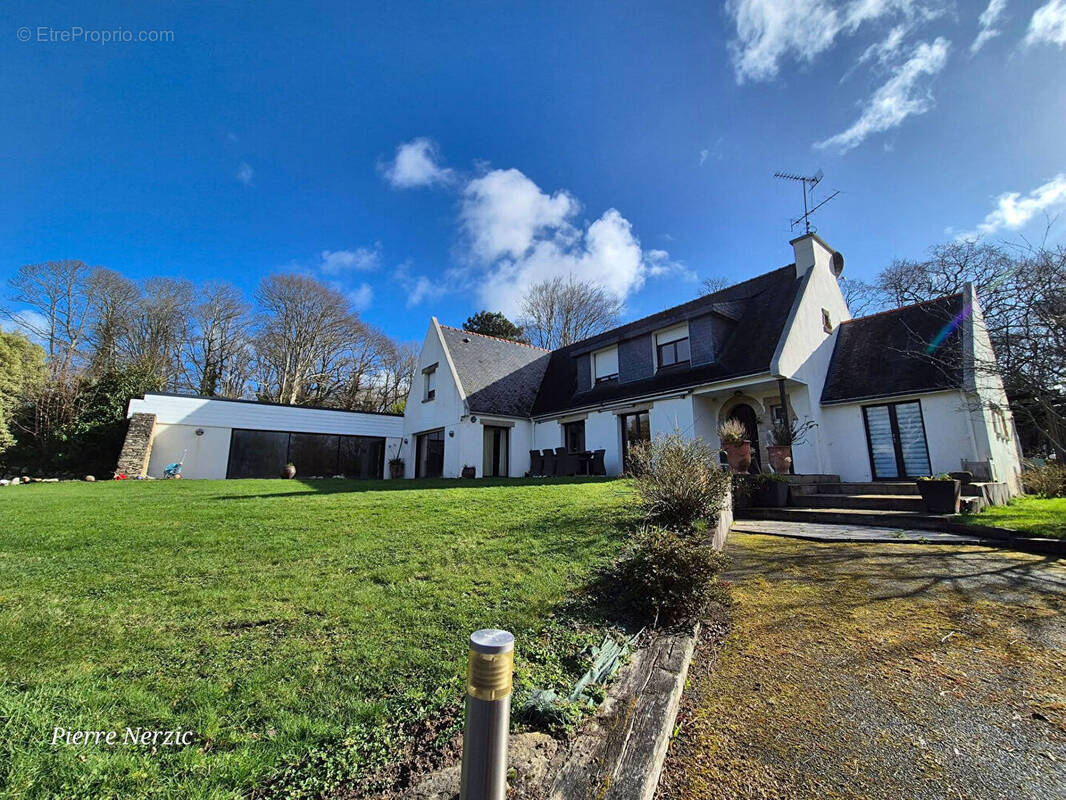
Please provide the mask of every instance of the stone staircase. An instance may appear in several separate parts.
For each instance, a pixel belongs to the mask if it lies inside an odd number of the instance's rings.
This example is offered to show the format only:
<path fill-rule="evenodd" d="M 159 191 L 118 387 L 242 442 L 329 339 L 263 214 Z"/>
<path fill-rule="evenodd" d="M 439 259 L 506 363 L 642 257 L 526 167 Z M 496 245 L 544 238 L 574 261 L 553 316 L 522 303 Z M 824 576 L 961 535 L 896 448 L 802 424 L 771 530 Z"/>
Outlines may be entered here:
<path fill-rule="evenodd" d="M 782 508 L 751 508 L 737 509 L 737 519 L 755 519 L 833 524 L 845 524 L 937 530 L 946 530 L 955 520 L 954 515 L 939 515 L 927 513 L 915 482 L 843 482 L 838 475 L 790 475 L 790 505 Z M 989 498 L 997 494 L 999 485 L 975 483 L 963 487 L 961 512 L 976 512 L 990 503 Z"/>

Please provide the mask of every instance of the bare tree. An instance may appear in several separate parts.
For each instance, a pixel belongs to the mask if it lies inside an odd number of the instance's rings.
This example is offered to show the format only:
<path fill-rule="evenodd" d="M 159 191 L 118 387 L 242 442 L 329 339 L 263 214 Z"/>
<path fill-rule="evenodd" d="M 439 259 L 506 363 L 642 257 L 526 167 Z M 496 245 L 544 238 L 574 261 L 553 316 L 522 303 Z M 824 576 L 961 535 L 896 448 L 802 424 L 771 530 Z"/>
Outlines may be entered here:
<path fill-rule="evenodd" d="M 550 349 L 563 347 L 609 329 L 617 324 L 623 308 L 620 300 L 596 284 L 577 280 L 571 275 L 566 278 L 558 277 L 534 284 L 528 290 L 522 304 L 523 317 L 518 321 L 533 345 Z"/>
<path fill-rule="evenodd" d="M 322 397 L 324 384 L 336 375 L 337 361 L 353 335 L 358 320 L 350 310 L 343 295 L 310 277 L 299 275 L 272 275 L 262 281 L 255 295 L 261 309 L 261 323 L 255 346 L 259 397 L 291 404 L 311 402 L 309 398 Z"/>
<path fill-rule="evenodd" d="M 125 340 L 126 357 L 130 363 L 148 370 L 161 378 L 169 389 L 180 389 L 183 372 L 181 358 L 185 345 L 195 294 L 192 284 L 185 280 L 161 277 L 155 277 L 145 280 L 143 294 L 139 301 L 136 315 Z"/>
<path fill-rule="evenodd" d="M 185 360 L 188 385 L 201 395 L 239 398 L 244 394 L 250 377 L 253 354 L 251 344 L 252 322 L 249 304 L 245 302 L 238 288 L 222 281 L 206 284 L 200 291 L 201 300 L 193 307 L 191 315 L 192 326 L 186 346 Z"/>
<path fill-rule="evenodd" d="M 118 367 L 122 358 L 123 342 L 127 341 L 137 315 L 142 296 L 141 290 L 136 283 L 113 270 L 96 266 L 89 277 L 88 288 L 92 317 L 87 342 L 90 353 L 90 372 L 97 374 Z"/>
<path fill-rule="evenodd" d="M 67 375 L 79 364 L 90 317 L 90 307 L 88 287 L 91 268 L 81 261 L 68 259 L 21 266 L 10 281 L 14 302 L 29 307 L 33 314 L 23 314 L 14 309 L 5 308 L 2 313 L 44 343 L 49 368 L 51 375 Z"/>
<path fill-rule="evenodd" d="M 702 296 L 713 294 L 728 287 L 730 283 L 726 278 L 719 276 L 713 276 L 703 280 L 700 285 L 699 294 Z"/>
<path fill-rule="evenodd" d="M 885 295 L 876 285 L 857 279 L 840 277 L 839 284 L 846 303 L 853 317 L 859 317 L 874 313 L 886 307 L 887 301 Z"/>

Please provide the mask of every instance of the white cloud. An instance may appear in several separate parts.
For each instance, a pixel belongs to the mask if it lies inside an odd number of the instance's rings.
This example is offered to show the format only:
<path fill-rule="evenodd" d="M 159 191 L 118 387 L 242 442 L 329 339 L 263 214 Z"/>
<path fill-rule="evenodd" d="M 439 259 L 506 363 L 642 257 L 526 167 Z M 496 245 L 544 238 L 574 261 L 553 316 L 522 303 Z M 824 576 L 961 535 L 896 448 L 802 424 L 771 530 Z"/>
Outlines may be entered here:
<path fill-rule="evenodd" d="M 700 150 L 699 159 L 699 165 L 702 166 L 708 158 L 710 150 L 706 149 Z"/>
<path fill-rule="evenodd" d="M 245 161 L 240 161 L 235 177 L 239 182 L 246 186 L 252 186 L 254 181 L 255 173 L 254 169 Z"/>
<path fill-rule="evenodd" d="M 798 61 L 810 63 L 831 47 L 840 34 L 850 35 L 864 24 L 894 16 L 912 20 L 928 20 L 942 13 L 941 0 L 852 0 L 848 3 L 831 0 L 728 0 L 726 8 L 736 27 L 736 38 L 729 44 L 738 83 L 771 80 L 778 75 L 782 61 L 790 57 Z"/>
<path fill-rule="evenodd" d="M 484 307 L 513 316 L 519 315 L 522 297 L 531 284 L 559 276 L 595 283 L 621 300 L 642 287 L 647 277 L 684 272 L 682 264 L 672 261 L 664 250 L 644 251 L 628 220 L 613 207 L 587 225 L 575 219 L 581 205 L 565 190 L 549 195 L 517 169 L 493 170 L 471 181 L 465 190 L 461 220 L 469 243 L 471 263 L 466 272 L 467 284 L 476 288 Z"/>
<path fill-rule="evenodd" d="M 373 248 L 358 248 L 354 250 L 343 250 L 335 251 L 323 250 L 320 255 L 320 268 L 325 274 L 336 275 L 352 271 L 370 271 L 378 268 L 381 263 L 381 256 L 380 243 L 376 243 Z"/>
<path fill-rule="evenodd" d="M 990 0 L 989 4 L 979 17 L 979 33 L 972 43 L 970 48 L 971 54 L 975 54 L 989 41 L 1003 32 L 995 26 L 1002 18 L 1007 5 L 1006 0 Z"/>
<path fill-rule="evenodd" d="M 367 308 L 371 305 L 373 298 L 373 289 L 368 283 L 363 283 L 356 289 L 347 293 L 347 297 L 354 308 L 358 310 L 363 310 Z"/>
<path fill-rule="evenodd" d="M 995 234 L 1003 230 L 1017 230 L 1025 226 L 1037 215 L 1066 205 L 1066 173 L 1059 173 L 1054 178 L 1023 196 L 1018 192 L 1007 192 L 996 198 L 996 206 L 974 230 L 960 235 L 958 239 L 970 239 Z"/>
<path fill-rule="evenodd" d="M 922 76 L 938 74 L 947 63 L 950 42 L 939 36 L 933 43 L 919 42 L 910 58 L 894 70 L 892 77 L 871 96 L 858 120 L 844 131 L 816 144 L 819 149 L 834 149 L 843 153 L 861 144 L 868 136 L 898 127 L 910 116 L 924 113 L 932 107 L 933 99 L 928 89 L 921 91 Z"/>
<path fill-rule="evenodd" d="M 865 64 L 875 59 L 880 65 L 884 66 L 890 63 L 899 55 L 907 30 L 906 26 L 898 25 L 892 28 L 884 39 L 869 46 L 859 58 L 859 64 Z"/>
<path fill-rule="evenodd" d="M 439 166 L 437 148 L 430 139 L 422 137 L 399 145 L 394 160 L 389 164 L 381 165 L 382 171 L 387 181 L 395 188 L 413 188 L 451 182 L 455 178 L 453 170 Z"/>
<path fill-rule="evenodd" d="M 393 279 L 407 294 L 405 305 L 408 309 L 413 308 L 428 300 L 436 299 L 456 287 L 457 273 L 450 270 L 445 275 L 447 282 L 436 282 L 427 276 L 412 274 L 410 264 L 406 262 L 396 268 L 393 274 Z"/>
<path fill-rule="evenodd" d="M 548 196 L 531 180 L 517 169 L 491 171 L 470 181 L 464 189 L 461 219 L 474 255 L 484 261 L 491 261 L 504 256 L 519 258 L 531 248 L 535 238 L 548 231 L 553 231 L 556 237 L 574 233 L 567 222 L 579 209 L 578 202 L 563 190 Z"/>
<path fill-rule="evenodd" d="M 1035 11 L 1031 20 L 1024 42 L 1028 46 L 1044 43 L 1053 44 L 1066 47 L 1066 0 L 1052 0 Z"/>

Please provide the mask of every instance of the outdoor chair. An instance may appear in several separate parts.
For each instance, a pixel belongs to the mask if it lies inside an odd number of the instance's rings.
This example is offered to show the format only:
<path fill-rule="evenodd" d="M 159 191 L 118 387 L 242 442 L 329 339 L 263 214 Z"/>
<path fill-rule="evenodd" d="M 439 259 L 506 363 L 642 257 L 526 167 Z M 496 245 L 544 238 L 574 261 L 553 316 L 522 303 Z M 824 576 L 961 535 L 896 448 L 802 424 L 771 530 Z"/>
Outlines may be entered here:
<path fill-rule="evenodd" d="M 544 474 L 544 458 L 540 451 L 531 449 L 529 452 L 530 458 L 530 476 L 540 476 Z"/>
<path fill-rule="evenodd" d="M 593 453 L 591 468 L 591 474 L 601 476 L 606 475 L 605 460 L 605 449 L 597 449 Z"/>
<path fill-rule="evenodd" d="M 550 449 L 543 449 L 543 475 L 549 477 L 556 476 L 556 459 L 554 451 Z"/>
<path fill-rule="evenodd" d="M 575 476 L 578 471 L 578 459 L 576 455 L 568 452 L 566 447 L 559 447 L 555 449 L 556 457 L 556 474 L 562 476 Z"/>

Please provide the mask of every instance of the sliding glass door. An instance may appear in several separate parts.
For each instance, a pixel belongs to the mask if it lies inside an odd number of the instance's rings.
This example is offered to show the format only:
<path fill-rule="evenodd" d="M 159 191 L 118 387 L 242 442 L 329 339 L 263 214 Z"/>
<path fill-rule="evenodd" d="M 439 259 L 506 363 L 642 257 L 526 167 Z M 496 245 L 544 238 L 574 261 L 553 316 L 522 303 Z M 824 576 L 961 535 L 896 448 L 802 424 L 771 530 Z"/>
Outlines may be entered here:
<path fill-rule="evenodd" d="M 864 420 L 872 472 L 874 480 L 902 480 L 930 474 L 931 468 L 920 401 L 903 402 L 863 407 Z"/>

